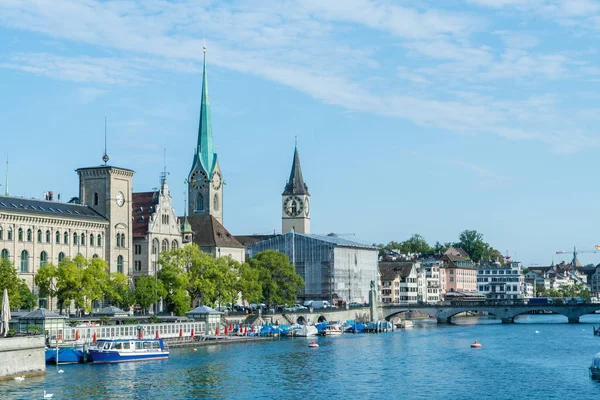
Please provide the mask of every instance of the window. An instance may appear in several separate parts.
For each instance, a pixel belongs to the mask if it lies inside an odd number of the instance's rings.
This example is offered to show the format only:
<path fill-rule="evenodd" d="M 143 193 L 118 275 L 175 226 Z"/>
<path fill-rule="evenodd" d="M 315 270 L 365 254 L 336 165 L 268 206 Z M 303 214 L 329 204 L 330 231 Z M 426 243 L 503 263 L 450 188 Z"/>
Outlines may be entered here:
<path fill-rule="evenodd" d="M 117 233 L 116 236 L 116 247 L 120 247 L 120 233 Z"/>
<path fill-rule="evenodd" d="M 0 258 L 5 259 L 7 259 L 8 261 L 9 255 L 8 251 L 7 249 L 3 249 L 1 253 L 0 254 Z"/>
<path fill-rule="evenodd" d="M 125 239 L 125 235 L 123 232 L 121 235 L 121 247 L 129 247 L 127 246 L 126 245 Z"/>
<path fill-rule="evenodd" d="M 202 194 L 198 194 L 196 200 L 196 209 L 197 211 L 201 211 L 204 210 L 204 200 Z"/>
<path fill-rule="evenodd" d="M 40 255 L 40 267 L 43 267 L 47 262 L 47 253 L 44 251 L 42 251 Z"/>
<path fill-rule="evenodd" d="M 69 237 L 68 232 L 64 232 L 64 238 L 63 242 L 64 244 L 68 244 L 69 240 Z"/>
<path fill-rule="evenodd" d="M 9 227 L 8 230 L 7 236 L 7 240 L 13 240 L 13 232 L 12 227 Z"/>
<path fill-rule="evenodd" d="M 219 199 L 218 194 L 215 194 L 213 198 L 213 209 L 216 211 L 220 210 L 219 209 Z"/>
<path fill-rule="evenodd" d="M 102 246 L 102 238 L 101 234 L 98 234 L 97 239 L 97 246 L 100 246 L 98 247 Z"/>
<path fill-rule="evenodd" d="M 77 245 L 78 243 L 78 236 L 76 232 L 74 233 L 73 234 L 73 245 Z"/>
<path fill-rule="evenodd" d="M 18 241 L 23 241 L 23 232 L 22 228 L 19 228 L 18 231 Z"/>
<path fill-rule="evenodd" d="M 141 254 L 141 245 L 136 244 L 134 247 L 134 253 L 137 255 Z"/>
<path fill-rule="evenodd" d="M 28 252 L 25 250 L 24 249 L 21 253 L 21 273 L 27 273 L 29 268 L 28 267 Z"/>
<path fill-rule="evenodd" d="M 85 246 L 86 244 L 85 235 L 83 232 L 81 235 L 81 245 Z"/>
<path fill-rule="evenodd" d="M 175 240 L 173 240 L 172 243 L 171 248 L 174 249 L 178 249 L 178 245 L 179 246 L 177 241 Z"/>
<path fill-rule="evenodd" d="M 117 258 L 117 272 L 122 273 L 123 273 L 123 258 L 120 254 Z"/>
<path fill-rule="evenodd" d="M 27 232 L 27 241 L 30 242 L 34 239 L 33 238 L 32 234 L 33 234 L 31 229 L 28 229 Z"/>
<path fill-rule="evenodd" d="M 94 235 L 92 234 L 90 234 L 89 243 L 90 246 L 94 246 Z"/>
<path fill-rule="evenodd" d="M 45 234 L 46 243 L 50 243 L 51 241 L 51 235 L 50 230 L 47 230 Z"/>
<path fill-rule="evenodd" d="M 58 230 L 55 235 L 55 240 L 56 244 L 60 244 L 60 233 Z"/>
<path fill-rule="evenodd" d="M 137 272 L 141 272 L 141 261 L 138 260 L 134 262 L 134 270 Z"/>
<path fill-rule="evenodd" d="M 0 240 L 3 240 L 3 229 L 4 228 L 0 227 Z"/>
<path fill-rule="evenodd" d="M 99 198 L 98 193 L 94 193 L 93 205 L 96 206 L 98 206 L 99 202 Z"/>
<path fill-rule="evenodd" d="M 152 254 L 157 254 L 158 250 L 159 243 L 158 239 L 154 239 L 153 241 L 152 250 Z"/>
<path fill-rule="evenodd" d="M 65 257 L 64 253 L 62 252 L 60 252 L 58 256 L 58 261 L 59 263 L 63 261 Z"/>
<path fill-rule="evenodd" d="M 166 239 L 162 241 L 162 245 L 161 252 L 165 252 L 168 251 L 168 242 Z"/>

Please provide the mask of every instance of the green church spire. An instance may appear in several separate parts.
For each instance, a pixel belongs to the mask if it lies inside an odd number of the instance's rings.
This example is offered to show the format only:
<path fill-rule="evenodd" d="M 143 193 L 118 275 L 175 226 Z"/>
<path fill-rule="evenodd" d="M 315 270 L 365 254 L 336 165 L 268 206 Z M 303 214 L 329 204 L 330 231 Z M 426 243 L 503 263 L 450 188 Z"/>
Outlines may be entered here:
<path fill-rule="evenodd" d="M 203 77 L 201 103 L 197 146 L 196 155 L 207 174 L 210 180 L 216 162 L 216 157 L 213 140 L 210 108 L 210 104 L 208 94 L 208 89 L 206 63 L 206 44 L 203 48 L 204 56 Z"/>

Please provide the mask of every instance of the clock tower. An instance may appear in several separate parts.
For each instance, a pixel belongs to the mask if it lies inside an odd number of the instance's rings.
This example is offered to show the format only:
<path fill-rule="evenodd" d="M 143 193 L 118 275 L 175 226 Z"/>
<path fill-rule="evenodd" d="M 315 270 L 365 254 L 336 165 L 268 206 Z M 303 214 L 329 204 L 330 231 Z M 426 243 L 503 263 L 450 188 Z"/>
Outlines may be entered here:
<path fill-rule="evenodd" d="M 204 47 L 204 64 L 202 88 L 200 115 L 199 121 L 198 140 L 191 169 L 187 179 L 188 189 L 188 216 L 200 216 L 211 215 L 222 224 L 223 220 L 223 180 L 213 142 L 210 107 L 207 84 L 206 57 L 206 47 Z"/>
<path fill-rule="evenodd" d="M 289 179 L 282 194 L 282 235 L 293 230 L 297 233 L 310 234 L 310 196 L 307 185 L 304 181 L 301 168 L 298 150 L 296 145 L 295 149 L 292 167 Z"/>

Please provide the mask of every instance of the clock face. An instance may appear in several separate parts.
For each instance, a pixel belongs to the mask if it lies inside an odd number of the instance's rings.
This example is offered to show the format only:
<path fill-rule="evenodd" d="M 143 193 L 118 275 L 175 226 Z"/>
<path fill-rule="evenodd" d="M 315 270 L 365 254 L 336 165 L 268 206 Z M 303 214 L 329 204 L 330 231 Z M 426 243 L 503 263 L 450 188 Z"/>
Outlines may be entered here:
<path fill-rule="evenodd" d="M 116 195 L 116 204 L 120 207 L 122 207 L 125 201 L 124 196 L 122 192 L 118 192 Z"/>
<path fill-rule="evenodd" d="M 286 198 L 284 202 L 284 212 L 289 216 L 295 217 L 300 215 L 304 208 L 304 202 L 300 197 L 296 196 L 291 196 Z"/>
<path fill-rule="evenodd" d="M 191 176 L 190 182 L 191 186 L 195 188 L 196 189 L 200 189 L 206 186 L 206 185 L 208 181 L 207 176 L 205 172 L 200 170 L 196 170 Z"/>
<path fill-rule="evenodd" d="M 307 198 L 305 202 L 305 208 L 304 206 L 305 211 L 305 215 L 308 216 L 309 214 L 309 199 Z"/>
<path fill-rule="evenodd" d="M 217 171 L 213 173 L 212 181 L 212 185 L 215 190 L 217 190 L 221 187 L 222 183 L 222 179 L 221 174 Z"/>

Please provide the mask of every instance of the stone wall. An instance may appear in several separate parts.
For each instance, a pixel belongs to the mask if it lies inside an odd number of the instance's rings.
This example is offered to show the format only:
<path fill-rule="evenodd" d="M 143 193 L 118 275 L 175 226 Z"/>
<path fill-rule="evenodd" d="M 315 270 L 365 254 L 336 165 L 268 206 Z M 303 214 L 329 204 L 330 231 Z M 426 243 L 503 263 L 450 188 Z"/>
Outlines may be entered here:
<path fill-rule="evenodd" d="M 45 357 L 45 348 L 44 337 L 40 335 L 38 336 L 12 337 L 8 338 L 0 338 L 0 369 L 0 380 L 4 380 L 11 379 L 17 376 L 27 376 L 44 375 L 46 370 Z"/>

